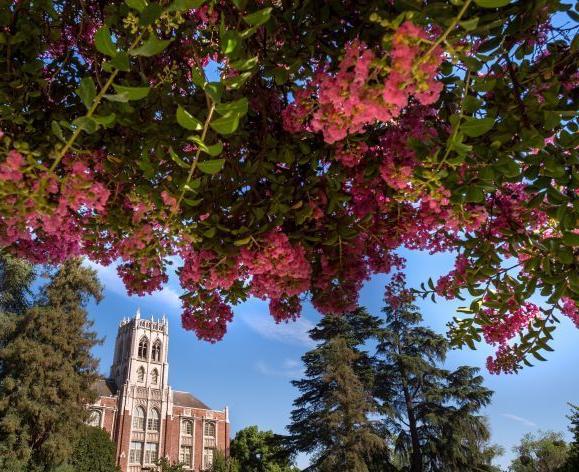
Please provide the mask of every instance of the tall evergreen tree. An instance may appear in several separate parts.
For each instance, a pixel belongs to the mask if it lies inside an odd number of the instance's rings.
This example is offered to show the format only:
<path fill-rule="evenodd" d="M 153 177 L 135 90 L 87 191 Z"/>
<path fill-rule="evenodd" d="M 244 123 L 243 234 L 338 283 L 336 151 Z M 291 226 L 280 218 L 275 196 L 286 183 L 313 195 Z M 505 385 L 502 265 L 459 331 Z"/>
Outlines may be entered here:
<path fill-rule="evenodd" d="M 560 472 L 574 472 L 579 471 L 579 406 L 573 404 L 569 404 L 571 411 L 570 415 L 568 417 L 571 423 L 569 429 L 572 434 L 573 438 L 569 445 L 567 457 L 565 464 L 561 469 Z"/>
<path fill-rule="evenodd" d="M 42 290 L 38 301 L 16 319 L 15 328 L 7 334 L 0 348 L 0 362 L 4 367 L 0 377 L 0 470 L 21 471 L 47 471 L 66 460 L 70 454 L 76 434 L 86 417 L 85 405 L 93 399 L 90 387 L 97 377 L 97 362 L 91 355 L 91 348 L 98 342 L 87 321 L 86 304 L 91 297 L 100 300 L 101 287 L 93 270 L 83 267 L 79 260 L 71 260 L 60 267 L 52 276 L 49 282 Z"/>
<path fill-rule="evenodd" d="M 378 329 L 379 320 L 361 309 L 353 313 L 339 317 L 324 317 L 310 333 L 312 339 L 319 341 L 317 347 L 303 356 L 307 378 L 292 382 L 302 394 L 294 403 L 295 408 L 291 415 L 292 422 L 288 428 L 292 436 L 291 443 L 295 450 L 314 454 L 314 465 L 307 469 L 323 472 L 329 471 L 369 472 L 375 454 L 385 449 L 385 440 L 381 438 L 369 416 L 377 412 L 377 405 L 372 396 L 373 372 L 372 361 L 367 352 L 359 348 Z"/>
<path fill-rule="evenodd" d="M 32 265 L 27 262 L 4 253 L 0 252 L 0 316 L 3 314 L 22 314 L 29 306 L 31 299 L 31 285 L 34 279 L 34 271 Z"/>
<path fill-rule="evenodd" d="M 483 379 L 476 368 L 461 366 L 453 371 L 443 369 L 438 366 L 445 358 L 449 346 L 444 337 L 421 325 L 422 319 L 411 293 L 406 287 L 402 275 L 394 276 L 386 291 L 385 323 L 379 338 L 376 395 L 381 401 L 386 427 L 394 437 L 395 449 L 410 472 L 490 470 L 489 459 L 479 446 L 490 437 L 486 422 L 477 412 L 491 401 L 492 392 L 482 385 Z"/>

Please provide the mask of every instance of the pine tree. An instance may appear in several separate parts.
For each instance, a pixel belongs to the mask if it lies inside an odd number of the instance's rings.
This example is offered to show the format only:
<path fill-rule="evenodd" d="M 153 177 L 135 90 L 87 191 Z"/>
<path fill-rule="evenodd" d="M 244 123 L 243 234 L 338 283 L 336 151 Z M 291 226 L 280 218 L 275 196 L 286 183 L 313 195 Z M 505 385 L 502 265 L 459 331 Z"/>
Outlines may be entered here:
<path fill-rule="evenodd" d="M 437 366 L 444 360 L 448 347 L 445 338 L 420 325 L 422 317 L 414 303 L 412 294 L 405 286 L 402 276 L 395 276 L 386 291 L 385 323 L 381 332 L 377 350 L 378 358 L 376 394 L 382 403 L 381 411 L 385 418 L 386 429 L 395 437 L 395 451 L 410 472 L 419 472 L 481 470 L 491 470 L 488 455 L 481 451 L 481 443 L 486 443 L 489 433 L 485 419 L 476 413 L 491 400 L 492 392 L 482 385 L 483 379 L 478 373 L 478 369 L 464 366 L 450 372 Z"/>
<path fill-rule="evenodd" d="M 30 306 L 31 289 L 31 285 L 34 279 L 34 271 L 32 266 L 27 262 L 9 255 L 0 252 L 0 316 L 4 314 L 21 314 Z"/>
<path fill-rule="evenodd" d="M 4 366 L 0 376 L 0 470 L 21 471 L 49 471 L 53 466 L 63 463 L 69 456 L 78 430 L 87 416 L 85 405 L 94 399 L 90 387 L 97 377 L 97 362 L 91 355 L 91 348 L 98 342 L 87 321 L 86 304 L 91 297 L 100 300 L 101 287 L 93 270 L 83 267 L 79 260 L 72 260 L 62 265 L 43 289 L 37 302 L 16 319 L 15 327 L 5 338 L 0 350 L 0 364 Z"/>
<path fill-rule="evenodd" d="M 572 440 L 569 444 L 568 455 L 565 464 L 561 469 L 560 472 L 574 472 L 579 471 L 579 406 L 569 404 L 571 412 L 568 418 L 571 424 L 569 429 L 573 436 Z"/>
<path fill-rule="evenodd" d="M 313 339 L 320 342 L 316 348 L 303 356 L 306 372 L 306 379 L 292 382 L 302 394 L 294 403 L 295 408 L 291 415 L 292 423 L 288 428 L 292 436 L 290 441 L 295 450 L 315 454 L 314 465 L 308 469 L 322 472 L 331 471 L 368 472 L 376 454 L 385 451 L 385 440 L 381 438 L 369 416 L 377 412 L 377 406 L 372 396 L 373 371 L 371 357 L 359 348 L 379 326 L 379 321 L 361 309 L 353 313 L 339 317 L 324 317 L 310 333 Z"/>

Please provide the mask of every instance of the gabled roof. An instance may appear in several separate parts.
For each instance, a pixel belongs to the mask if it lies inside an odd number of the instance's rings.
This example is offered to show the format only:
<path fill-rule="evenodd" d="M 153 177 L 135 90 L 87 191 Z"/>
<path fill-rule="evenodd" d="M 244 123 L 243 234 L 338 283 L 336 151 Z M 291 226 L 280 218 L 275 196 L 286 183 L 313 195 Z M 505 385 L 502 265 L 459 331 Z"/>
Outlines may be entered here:
<path fill-rule="evenodd" d="M 114 396 L 117 391 L 116 385 L 112 379 L 99 379 L 92 385 L 92 388 L 98 396 Z"/>
<path fill-rule="evenodd" d="M 177 391 L 173 391 L 173 401 L 174 405 L 186 407 L 196 408 L 203 409 L 210 409 L 210 407 L 205 404 L 197 398 L 191 394 L 187 392 Z"/>

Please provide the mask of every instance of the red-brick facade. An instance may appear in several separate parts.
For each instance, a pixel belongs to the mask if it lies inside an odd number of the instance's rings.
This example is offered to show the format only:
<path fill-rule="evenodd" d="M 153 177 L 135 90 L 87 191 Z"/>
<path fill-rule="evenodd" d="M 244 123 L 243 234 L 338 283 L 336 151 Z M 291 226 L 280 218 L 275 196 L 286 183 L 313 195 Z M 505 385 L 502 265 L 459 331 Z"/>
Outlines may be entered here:
<path fill-rule="evenodd" d="M 213 410 L 189 393 L 173 390 L 168 384 L 168 325 L 165 318 L 157 321 L 141 319 L 138 312 L 135 318 L 123 321 L 119 327 L 110 379 L 99 380 L 94 387 L 100 398 L 91 407 L 91 424 L 105 428 L 117 446 L 117 462 L 123 472 L 138 472 L 155 469 L 152 462 L 161 457 L 167 457 L 171 463 L 184 463 L 187 470 L 200 471 L 207 469 L 211 464 L 214 452 L 216 448 L 228 455 L 230 430 L 228 409 Z"/>

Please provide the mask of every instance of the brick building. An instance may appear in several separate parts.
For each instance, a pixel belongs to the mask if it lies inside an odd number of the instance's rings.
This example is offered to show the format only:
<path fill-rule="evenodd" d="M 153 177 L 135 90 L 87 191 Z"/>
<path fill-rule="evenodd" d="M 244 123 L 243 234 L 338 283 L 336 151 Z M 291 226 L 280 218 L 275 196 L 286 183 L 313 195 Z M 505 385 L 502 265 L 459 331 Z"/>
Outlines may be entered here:
<path fill-rule="evenodd" d="M 229 447 L 229 418 L 227 406 L 222 410 L 213 410 L 190 393 L 173 390 L 168 383 L 168 323 L 165 317 L 160 320 L 141 319 L 139 311 L 133 319 L 124 319 L 119 326 L 109 379 L 99 380 L 94 387 L 99 397 L 95 404 L 90 406 L 90 424 L 104 428 L 117 445 L 117 461 L 123 472 L 138 472 L 155 469 L 152 464 L 160 457 L 166 457 L 173 463 L 179 462 L 185 464 L 187 470 L 198 471 L 207 469 L 212 463 L 215 449 L 219 449 L 227 454 Z"/>

